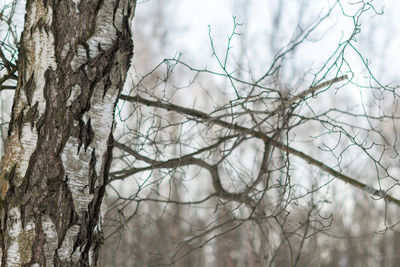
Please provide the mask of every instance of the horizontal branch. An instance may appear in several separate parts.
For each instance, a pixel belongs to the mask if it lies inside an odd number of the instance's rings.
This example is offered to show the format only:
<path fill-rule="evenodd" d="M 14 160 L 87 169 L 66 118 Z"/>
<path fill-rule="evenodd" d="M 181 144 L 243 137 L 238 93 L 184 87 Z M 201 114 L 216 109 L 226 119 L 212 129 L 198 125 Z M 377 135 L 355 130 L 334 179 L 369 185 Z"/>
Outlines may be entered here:
<path fill-rule="evenodd" d="M 130 154 L 136 158 L 145 162 L 149 164 L 149 166 L 144 168 L 135 168 L 124 171 L 120 171 L 109 174 L 115 177 L 111 180 L 122 179 L 141 171 L 156 169 L 173 169 L 179 167 L 191 165 L 196 165 L 208 171 L 211 176 L 212 182 L 215 192 L 215 196 L 227 200 L 236 201 L 241 203 L 245 203 L 252 207 L 255 207 L 255 202 L 247 195 L 251 188 L 246 188 L 244 191 L 236 193 L 229 192 L 223 188 L 217 165 L 212 165 L 199 158 L 192 157 L 198 152 L 171 159 L 164 161 L 159 161 L 147 158 L 143 156 L 133 149 L 132 149 L 125 145 L 115 141 L 114 145 L 118 148 Z M 119 176 L 114 176 L 117 174 L 122 174 Z M 210 146 L 213 147 L 214 145 Z"/>
<path fill-rule="evenodd" d="M 266 142 L 270 142 L 270 144 L 302 159 L 310 164 L 339 179 L 361 190 L 378 197 L 386 200 L 400 206 L 400 200 L 388 194 L 382 190 L 378 190 L 349 176 L 337 171 L 334 169 L 308 155 L 270 137 L 262 132 L 236 124 L 230 123 L 213 117 L 202 111 L 187 108 L 169 103 L 167 103 L 160 101 L 155 101 L 144 98 L 138 95 L 134 96 L 121 95 L 119 99 L 127 101 L 139 103 L 150 106 L 180 113 L 207 122 L 212 122 L 223 127 L 236 131 L 243 134 L 247 134 L 260 139 Z M 345 79 L 344 75 L 341 79 Z M 320 86 L 325 86 L 321 84 Z"/>

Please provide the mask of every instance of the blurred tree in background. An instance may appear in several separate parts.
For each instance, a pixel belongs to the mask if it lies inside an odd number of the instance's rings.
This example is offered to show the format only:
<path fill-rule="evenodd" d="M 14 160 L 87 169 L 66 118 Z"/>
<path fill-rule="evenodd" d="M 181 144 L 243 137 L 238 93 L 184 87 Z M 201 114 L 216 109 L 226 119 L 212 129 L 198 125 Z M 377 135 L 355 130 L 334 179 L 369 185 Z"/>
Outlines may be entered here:
<path fill-rule="evenodd" d="M 230 32 L 211 24 L 201 38 L 198 32 L 189 34 L 178 22 L 181 14 L 188 12 L 188 28 L 197 26 L 196 8 L 181 10 L 185 2 L 152 0 L 138 2 L 133 32 L 135 53 L 130 72 L 116 109 L 113 158 L 109 179 L 107 205 L 104 224 L 105 242 L 100 255 L 100 266 L 399 266 L 400 260 L 396 253 L 399 245 L 398 220 L 400 197 L 398 189 L 399 165 L 397 134 L 400 115 L 398 109 L 398 82 L 383 82 L 392 79 L 392 69 L 374 59 L 389 60 L 384 51 L 392 52 L 389 26 L 382 32 L 375 28 L 373 21 L 388 19 L 381 5 L 372 1 L 270 1 L 265 4 L 255 1 L 231 1 Z M 9 16 L 1 18 L 4 29 L 2 68 L 2 108 L 15 87 L 18 35 L 16 24 Z M 9 118 L 2 114 L 3 134 Z M 208 10 L 212 15 L 217 9 L 217 3 Z M 197 42 L 203 37 L 208 38 L 207 43 Z M 13 14 L 10 10 L 1 14 Z"/>

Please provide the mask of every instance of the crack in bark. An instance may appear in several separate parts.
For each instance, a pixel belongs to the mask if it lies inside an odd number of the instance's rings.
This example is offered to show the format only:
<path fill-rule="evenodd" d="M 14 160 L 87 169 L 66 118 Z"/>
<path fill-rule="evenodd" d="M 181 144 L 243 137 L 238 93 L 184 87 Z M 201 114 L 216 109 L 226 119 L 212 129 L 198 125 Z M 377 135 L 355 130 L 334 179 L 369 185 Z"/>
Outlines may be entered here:
<path fill-rule="evenodd" d="M 13 152 L 8 159 L 4 157 L 0 179 L 0 185 L 5 188 L 6 196 L 2 203 L 0 226 L 0 240 L 4 241 L 2 248 L 2 266 L 6 266 L 9 259 L 7 237 L 11 226 L 7 213 L 16 208 L 20 209 L 22 224 L 34 221 L 37 228 L 32 246 L 19 247 L 31 252 L 29 259 L 21 257 L 17 260 L 20 265 L 25 264 L 30 266 L 36 264 L 44 265 L 92 266 L 96 265 L 99 247 L 102 242 L 102 233 L 94 229 L 100 229 L 100 208 L 104 195 L 111 158 L 112 145 L 113 111 L 128 70 L 133 47 L 128 22 L 136 1 L 125 0 L 83 1 L 79 3 L 79 13 L 75 12 L 75 0 L 55 1 L 37 1 L 27 1 L 27 18 L 21 43 L 19 66 L 19 82 L 16 89 L 7 147 L 7 152 Z M 110 27 L 121 27 L 116 35 L 106 31 Z M 56 249 L 52 244 L 51 238 L 60 238 Z M 13 173 L 10 186 L 5 178 Z M 113 22 L 120 18 L 121 26 Z M 69 250 L 72 245 L 71 253 L 61 253 Z M 114 10 L 118 11 L 112 18 Z"/>

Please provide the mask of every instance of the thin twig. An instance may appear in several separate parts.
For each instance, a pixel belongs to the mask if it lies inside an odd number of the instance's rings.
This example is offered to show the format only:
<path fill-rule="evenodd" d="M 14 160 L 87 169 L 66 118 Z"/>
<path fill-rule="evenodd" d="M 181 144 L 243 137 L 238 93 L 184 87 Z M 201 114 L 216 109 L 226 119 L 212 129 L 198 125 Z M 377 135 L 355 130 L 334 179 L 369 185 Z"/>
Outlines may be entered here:
<path fill-rule="evenodd" d="M 142 103 L 142 104 L 180 113 L 208 122 L 212 122 L 219 125 L 244 134 L 247 134 L 260 139 L 266 142 L 271 142 L 272 145 L 300 158 L 337 178 L 361 190 L 378 197 L 386 200 L 400 206 L 400 200 L 392 196 L 381 190 L 378 190 L 366 184 L 361 182 L 356 179 L 339 172 L 332 168 L 308 155 L 272 138 L 260 131 L 245 127 L 237 124 L 233 124 L 213 117 L 204 112 L 193 109 L 186 108 L 169 103 L 165 103 L 160 101 L 154 101 L 138 96 L 139 95 L 133 96 L 121 95 L 120 99 L 132 102 Z M 323 83 L 306 91 L 309 93 L 313 90 L 317 90 L 327 85 L 327 83 Z M 346 78 L 342 75 L 342 80 Z M 327 81 L 331 83 L 333 81 Z"/>

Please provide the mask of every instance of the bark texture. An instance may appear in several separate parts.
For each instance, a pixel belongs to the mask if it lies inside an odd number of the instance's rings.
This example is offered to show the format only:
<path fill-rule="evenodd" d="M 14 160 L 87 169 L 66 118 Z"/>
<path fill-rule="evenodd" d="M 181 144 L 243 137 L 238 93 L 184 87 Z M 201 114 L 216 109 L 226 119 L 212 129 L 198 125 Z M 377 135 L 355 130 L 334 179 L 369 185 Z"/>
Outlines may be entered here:
<path fill-rule="evenodd" d="M 134 13 L 135 0 L 28 0 L 19 57 L 19 80 L 14 100 L 5 156 L 2 160 L 0 176 L 1 194 L 0 234 L 1 266 L 94 266 L 97 262 L 99 248 L 102 242 L 101 225 L 101 207 L 107 181 L 113 143 L 112 134 L 114 108 L 131 60 L 133 45 L 131 40 L 130 23 Z"/>

